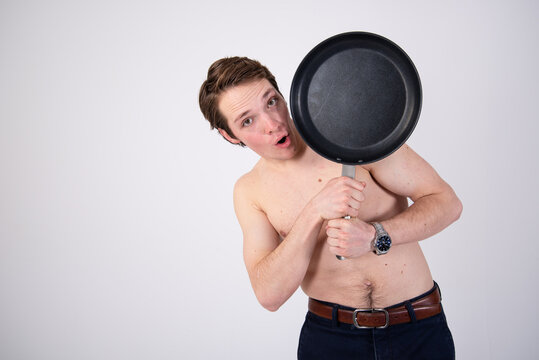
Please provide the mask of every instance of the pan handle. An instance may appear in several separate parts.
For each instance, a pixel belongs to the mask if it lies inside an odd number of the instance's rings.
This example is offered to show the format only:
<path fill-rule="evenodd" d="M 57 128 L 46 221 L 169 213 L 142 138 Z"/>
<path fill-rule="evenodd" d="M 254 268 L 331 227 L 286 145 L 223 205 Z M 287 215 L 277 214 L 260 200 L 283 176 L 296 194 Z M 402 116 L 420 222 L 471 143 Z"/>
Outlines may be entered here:
<path fill-rule="evenodd" d="M 342 176 L 346 176 L 351 178 L 354 179 L 355 177 L 355 173 L 356 169 L 355 165 L 349 165 L 343 164 L 342 167 Z M 338 255 L 336 255 L 337 259 L 340 260 L 345 260 L 345 257 Z M 345 216 L 344 219 L 350 219 L 350 216 Z"/>

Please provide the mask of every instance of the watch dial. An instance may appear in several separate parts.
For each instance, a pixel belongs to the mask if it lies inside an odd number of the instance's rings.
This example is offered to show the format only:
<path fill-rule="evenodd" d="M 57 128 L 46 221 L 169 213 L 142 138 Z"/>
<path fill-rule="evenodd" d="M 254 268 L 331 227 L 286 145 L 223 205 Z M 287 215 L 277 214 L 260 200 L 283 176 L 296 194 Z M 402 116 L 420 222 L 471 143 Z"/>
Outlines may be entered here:
<path fill-rule="evenodd" d="M 391 244 L 391 240 L 389 236 L 385 236 L 385 235 L 379 238 L 377 242 L 377 247 L 379 251 L 383 252 L 387 252 L 390 248 Z"/>

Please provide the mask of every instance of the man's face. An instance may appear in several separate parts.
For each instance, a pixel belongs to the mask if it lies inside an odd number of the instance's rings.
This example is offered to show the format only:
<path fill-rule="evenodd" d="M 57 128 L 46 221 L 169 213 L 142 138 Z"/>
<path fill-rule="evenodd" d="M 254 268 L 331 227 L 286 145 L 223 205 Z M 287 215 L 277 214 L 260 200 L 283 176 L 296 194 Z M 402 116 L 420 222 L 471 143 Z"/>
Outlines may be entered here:
<path fill-rule="evenodd" d="M 219 109 L 227 121 L 229 127 L 233 134 L 229 134 L 220 128 L 219 131 L 229 142 L 236 143 L 242 142 L 258 154 L 267 159 L 285 160 L 293 157 L 296 153 L 299 145 L 297 133 L 291 129 L 291 120 L 284 100 L 267 79 L 255 79 L 230 88 L 221 94 L 219 100 Z"/>

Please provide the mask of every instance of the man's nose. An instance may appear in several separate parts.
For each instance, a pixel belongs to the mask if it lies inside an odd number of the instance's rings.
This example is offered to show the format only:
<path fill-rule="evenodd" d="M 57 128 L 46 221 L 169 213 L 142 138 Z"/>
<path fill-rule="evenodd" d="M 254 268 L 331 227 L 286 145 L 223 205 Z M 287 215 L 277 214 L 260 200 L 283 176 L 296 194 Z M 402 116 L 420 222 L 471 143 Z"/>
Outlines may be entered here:
<path fill-rule="evenodd" d="M 266 134 L 271 134 L 275 132 L 280 129 L 281 125 L 281 123 L 276 119 L 270 116 L 266 116 L 264 119 L 264 129 Z"/>

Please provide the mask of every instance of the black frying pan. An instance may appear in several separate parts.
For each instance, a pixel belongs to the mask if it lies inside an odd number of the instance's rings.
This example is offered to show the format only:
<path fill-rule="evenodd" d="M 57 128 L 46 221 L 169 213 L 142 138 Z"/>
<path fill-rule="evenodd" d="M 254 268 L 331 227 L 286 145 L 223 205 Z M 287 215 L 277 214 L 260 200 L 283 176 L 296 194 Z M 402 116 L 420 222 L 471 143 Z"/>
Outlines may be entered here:
<path fill-rule="evenodd" d="M 403 145 L 414 129 L 419 117 L 422 98 L 421 85 L 418 73 L 412 61 L 402 49 L 387 38 L 367 32 L 350 32 L 337 35 L 325 40 L 309 52 L 300 64 L 293 78 L 290 95 L 290 106 L 292 117 L 298 131 L 307 144 L 319 154 L 333 161 L 343 164 L 343 175 L 355 177 L 355 165 L 365 164 L 379 160 L 389 155 Z"/>

